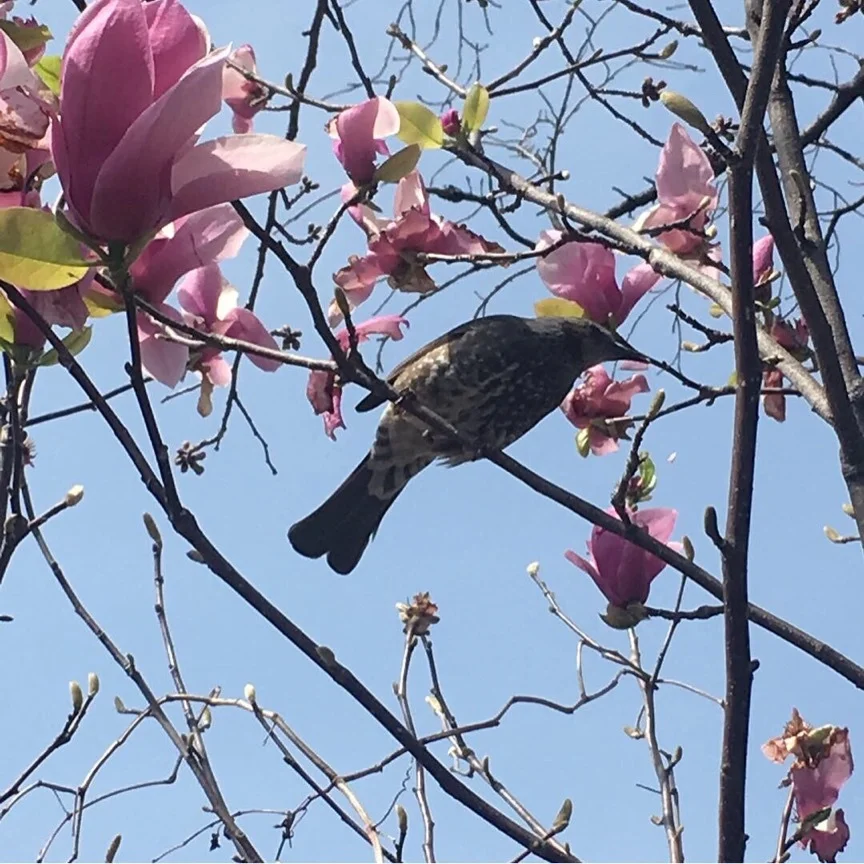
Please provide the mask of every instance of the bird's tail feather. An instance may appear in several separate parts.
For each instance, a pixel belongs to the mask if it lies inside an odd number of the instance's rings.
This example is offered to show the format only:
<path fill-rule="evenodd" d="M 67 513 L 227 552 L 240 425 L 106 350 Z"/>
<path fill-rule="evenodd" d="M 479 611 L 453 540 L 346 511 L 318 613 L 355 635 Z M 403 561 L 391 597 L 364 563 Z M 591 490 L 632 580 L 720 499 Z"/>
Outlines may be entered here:
<path fill-rule="evenodd" d="M 336 573 L 348 574 L 355 568 L 370 540 L 377 530 L 383 517 L 405 486 L 400 486 L 389 497 L 382 499 L 370 493 L 370 484 L 374 473 L 369 464 L 371 457 L 367 455 L 335 492 L 316 510 L 290 528 L 288 534 L 289 542 L 299 554 L 309 558 L 318 558 L 326 554 L 328 564 Z"/>

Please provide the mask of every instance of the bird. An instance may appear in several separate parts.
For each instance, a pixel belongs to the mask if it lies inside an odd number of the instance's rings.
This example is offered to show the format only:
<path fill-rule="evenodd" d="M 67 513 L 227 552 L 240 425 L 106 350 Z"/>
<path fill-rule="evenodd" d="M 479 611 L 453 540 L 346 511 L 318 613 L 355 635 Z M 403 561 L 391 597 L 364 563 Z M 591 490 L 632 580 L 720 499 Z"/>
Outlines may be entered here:
<path fill-rule="evenodd" d="M 531 318 L 500 314 L 478 318 L 459 325 L 416 351 L 394 368 L 386 381 L 397 391 L 411 393 L 418 403 L 433 411 L 477 445 L 473 452 L 448 436 L 429 430 L 425 423 L 390 401 L 382 413 L 371 449 L 357 467 L 321 506 L 289 528 L 288 540 L 297 553 L 312 560 L 327 555 L 327 563 L 334 572 L 345 575 L 354 570 L 385 515 L 412 478 L 437 459 L 452 467 L 478 458 L 484 448 L 503 449 L 519 439 L 562 403 L 577 377 L 597 363 L 620 360 L 648 361 L 646 357 L 615 333 L 585 318 L 550 316 Z M 356 411 L 367 412 L 387 401 L 371 392 L 358 403 Z"/>

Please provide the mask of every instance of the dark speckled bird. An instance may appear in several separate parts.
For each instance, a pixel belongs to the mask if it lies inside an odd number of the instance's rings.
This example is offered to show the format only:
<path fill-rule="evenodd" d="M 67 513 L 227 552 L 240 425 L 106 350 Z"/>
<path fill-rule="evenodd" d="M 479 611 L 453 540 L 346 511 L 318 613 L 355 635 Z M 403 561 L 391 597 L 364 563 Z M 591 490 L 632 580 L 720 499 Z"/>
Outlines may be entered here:
<path fill-rule="evenodd" d="M 561 403 L 578 376 L 589 367 L 605 361 L 646 359 L 617 335 L 590 321 L 563 317 L 524 318 L 507 315 L 494 315 L 466 322 L 431 342 L 399 364 L 387 379 L 397 391 L 411 391 L 419 403 L 432 410 L 480 447 L 505 448 L 525 434 Z M 477 457 L 445 436 L 428 432 L 424 423 L 390 403 L 383 412 L 371 450 L 341 486 L 315 511 L 291 527 L 287 535 L 296 552 L 313 559 L 326 555 L 330 568 L 345 575 L 355 568 L 385 514 L 411 478 L 438 458 L 453 467 Z M 384 401 L 370 394 L 359 402 L 357 411 L 369 411 Z"/>

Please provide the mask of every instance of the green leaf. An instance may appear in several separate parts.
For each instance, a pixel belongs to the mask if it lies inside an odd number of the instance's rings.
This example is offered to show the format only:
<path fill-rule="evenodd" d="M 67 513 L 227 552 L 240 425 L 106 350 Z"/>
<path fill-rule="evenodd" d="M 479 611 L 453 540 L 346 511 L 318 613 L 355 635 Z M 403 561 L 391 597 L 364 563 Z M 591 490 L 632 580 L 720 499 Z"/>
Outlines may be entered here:
<path fill-rule="evenodd" d="M 0 20 L 0 29 L 8 36 L 22 52 L 40 48 L 53 38 L 50 29 L 45 25 L 37 25 L 27 26 L 19 24 L 12 20 Z"/>
<path fill-rule="evenodd" d="M 421 146 L 415 143 L 401 149 L 376 169 L 373 180 L 377 182 L 395 183 L 402 179 L 415 169 L 421 154 Z"/>
<path fill-rule="evenodd" d="M 58 54 L 57 55 L 44 56 L 34 65 L 33 70 L 52 93 L 59 97 L 60 93 L 61 75 L 61 58 Z"/>
<path fill-rule="evenodd" d="M 489 93 L 483 85 L 477 81 L 469 90 L 466 96 L 463 114 L 462 127 L 464 132 L 469 133 L 477 131 L 481 128 L 487 117 L 490 101 Z"/>
<path fill-rule="evenodd" d="M 427 107 L 417 102 L 399 101 L 394 102 L 400 117 L 400 128 L 397 136 L 407 145 L 416 144 L 425 149 L 433 149 L 440 148 L 444 141 L 444 132 L 440 118 Z"/>
<path fill-rule="evenodd" d="M 647 453 L 640 454 L 640 464 L 639 469 L 640 481 L 640 501 L 648 500 L 655 488 L 657 483 L 656 467 L 653 461 Z"/>
<path fill-rule="evenodd" d="M 545 298 L 535 302 L 534 307 L 536 317 L 564 317 L 583 318 L 585 314 L 583 308 L 578 304 L 572 301 L 556 297 Z"/>
<path fill-rule="evenodd" d="M 74 357 L 86 348 L 92 337 L 92 326 L 86 326 L 81 330 L 75 330 L 68 334 L 62 341 L 65 346 Z M 37 366 L 47 366 L 56 365 L 59 361 L 59 356 L 57 350 L 52 348 L 44 353 L 38 362 Z"/>
<path fill-rule="evenodd" d="M 94 262 L 83 259 L 79 243 L 71 236 L 62 230 L 51 213 L 31 208 L 13 207 L 0 210 L 0 278 L 28 290 L 55 290 L 69 285 L 83 278 Z"/>
<path fill-rule="evenodd" d="M 585 458 L 589 455 L 590 449 L 590 427 L 585 427 L 579 431 L 576 437 L 576 444 L 579 455 Z"/>

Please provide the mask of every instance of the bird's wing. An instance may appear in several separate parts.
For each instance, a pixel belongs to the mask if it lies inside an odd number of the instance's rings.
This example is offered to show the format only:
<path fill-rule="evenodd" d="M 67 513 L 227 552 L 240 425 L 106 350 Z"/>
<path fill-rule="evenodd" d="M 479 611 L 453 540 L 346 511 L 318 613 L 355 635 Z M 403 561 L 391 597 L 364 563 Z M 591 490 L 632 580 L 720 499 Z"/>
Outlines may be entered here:
<path fill-rule="evenodd" d="M 393 386 L 399 375 L 408 367 L 427 353 L 445 344 L 451 343 L 461 338 L 468 330 L 477 324 L 476 320 L 464 323 L 431 341 L 400 362 L 391 372 L 387 379 L 387 383 Z M 358 404 L 355 410 L 361 413 L 370 411 L 382 405 L 386 400 L 373 393 L 369 393 Z"/>

